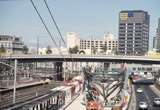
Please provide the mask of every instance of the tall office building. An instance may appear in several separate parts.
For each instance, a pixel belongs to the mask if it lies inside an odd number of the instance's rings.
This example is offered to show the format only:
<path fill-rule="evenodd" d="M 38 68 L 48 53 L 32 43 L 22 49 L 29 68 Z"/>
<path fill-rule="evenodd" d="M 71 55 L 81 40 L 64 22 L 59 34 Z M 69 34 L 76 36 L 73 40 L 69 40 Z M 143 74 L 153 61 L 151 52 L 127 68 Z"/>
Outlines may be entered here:
<path fill-rule="evenodd" d="M 130 55 L 143 55 L 148 51 L 149 47 L 149 27 L 150 17 L 148 13 L 148 12 L 140 10 L 134 10 L 130 11 L 126 10 L 125 11 L 121 11 L 119 14 L 119 33 L 118 46 L 118 50 L 119 54 Z"/>
<path fill-rule="evenodd" d="M 156 48 L 159 53 L 160 51 L 160 17 L 158 20 L 158 27 L 156 31 L 156 42 L 155 45 L 156 43 Z"/>
<path fill-rule="evenodd" d="M 156 49 L 156 37 L 153 37 L 153 49 Z"/>
<path fill-rule="evenodd" d="M 72 48 L 79 45 L 76 45 L 79 43 L 79 39 L 77 34 L 74 32 L 68 32 L 67 35 L 67 48 L 70 49 L 68 48 Z"/>

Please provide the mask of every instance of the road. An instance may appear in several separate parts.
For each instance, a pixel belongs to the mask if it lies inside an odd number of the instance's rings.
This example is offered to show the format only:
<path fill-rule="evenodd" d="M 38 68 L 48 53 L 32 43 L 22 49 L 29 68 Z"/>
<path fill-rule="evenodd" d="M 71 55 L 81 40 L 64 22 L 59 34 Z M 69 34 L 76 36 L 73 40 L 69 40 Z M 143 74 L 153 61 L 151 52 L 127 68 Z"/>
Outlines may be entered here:
<path fill-rule="evenodd" d="M 148 110 L 160 110 L 160 108 L 158 107 L 154 107 L 153 105 L 153 101 L 155 97 L 157 97 L 159 96 L 155 94 L 154 91 L 153 92 L 149 85 L 139 85 L 141 84 L 137 85 L 134 86 L 136 99 L 136 103 L 137 107 L 136 105 L 136 110 L 140 109 L 138 107 L 140 101 L 146 101 L 148 104 L 149 105 Z M 139 87 L 143 89 L 143 93 L 137 93 L 136 91 Z"/>

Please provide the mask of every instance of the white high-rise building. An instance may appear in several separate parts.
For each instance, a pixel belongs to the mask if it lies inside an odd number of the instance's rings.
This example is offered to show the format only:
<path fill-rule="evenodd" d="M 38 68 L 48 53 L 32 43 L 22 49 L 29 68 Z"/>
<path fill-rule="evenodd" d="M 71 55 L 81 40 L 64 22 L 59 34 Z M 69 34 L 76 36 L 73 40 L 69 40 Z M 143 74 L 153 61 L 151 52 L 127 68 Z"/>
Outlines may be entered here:
<path fill-rule="evenodd" d="M 79 39 L 76 33 L 74 32 L 68 32 L 67 35 L 67 47 L 68 49 L 71 48 L 75 47 L 76 45 L 79 46 L 77 44 L 79 43 Z"/>

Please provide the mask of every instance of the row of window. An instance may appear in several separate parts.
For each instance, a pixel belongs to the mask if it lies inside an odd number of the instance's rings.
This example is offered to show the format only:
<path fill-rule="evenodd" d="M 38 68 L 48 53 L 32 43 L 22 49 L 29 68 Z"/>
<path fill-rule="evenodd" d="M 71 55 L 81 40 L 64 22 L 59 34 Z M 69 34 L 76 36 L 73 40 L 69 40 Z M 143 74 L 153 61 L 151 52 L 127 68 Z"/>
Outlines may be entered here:
<path fill-rule="evenodd" d="M 139 68 L 134 67 L 131 69 L 141 71 L 141 70 L 144 71 L 152 71 L 152 68 L 147 67 L 149 68 L 141 67 L 137 67 Z"/>
<path fill-rule="evenodd" d="M 105 43 L 105 44 L 103 43 L 97 44 L 99 43 L 94 44 L 86 43 L 80 43 L 80 45 L 107 45 L 108 44 L 109 45 L 113 44 L 112 45 L 118 44 L 116 43 Z"/>
<path fill-rule="evenodd" d="M 113 48 L 109 47 L 107 48 L 106 49 L 106 50 L 110 50 L 115 48 L 117 47 L 111 47 Z M 91 48 L 81 47 L 79 48 L 82 49 L 89 49 Z M 94 48 L 98 49 L 97 47 Z M 102 49 L 102 48 L 98 48 L 100 49 Z"/>
<path fill-rule="evenodd" d="M 125 24 L 129 25 L 133 25 L 133 23 L 121 23 L 118 25 L 127 25 Z M 135 23 L 135 25 L 142 25 L 142 23 Z"/>
<path fill-rule="evenodd" d="M 141 36 L 143 34 L 137 33 L 139 34 L 135 34 L 134 36 Z M 119 34 L 119 36 L 125 36 L 125 34 Z M 133 36 L 133 34 L 127 34 L 127 36 Z M 147 35 L 147 34 L 146 33 L 146 35 Z"/>
<path fill-rule="evenodd" d="M 103 41 L 89 41 L 81 40 L 80 43 L 91 43 L 92 42 L 92 44 L 95 43 L 103 43 L 105 42 Z M 108 41 L 108 44 L 109 43 L 114 43 L 118 41 Z M 105 41 L 106 44 L 107 42 L 107 41 Z"/>
<path fill-rule="evenodd" d="M 141 30 L 137 30 L 133 31 L 134 30 L 130 30 L 124 31 L 126 30 L 120 30 L 120 33 L 133 33 L 133 32 L 137 33 L 141 33 L 142 31 Z"/>
<path fill-rule="evenodd" d="M 12 47 L 12 43 L 0 43 L 0 46 L 4 45 L 2 46 L 6 47 Z"/>
<path fill-rule="evenodd" d="M 137 29 L 141 30 L 143 28 L 141 27 L 135 27 L 135 29 Z M 126 29 L 126 27 L 119 27 L 120 31 L 122 29 Z M 129 29 L 133 29 L 133 27 L 127 27 L 127 31 Z"/>

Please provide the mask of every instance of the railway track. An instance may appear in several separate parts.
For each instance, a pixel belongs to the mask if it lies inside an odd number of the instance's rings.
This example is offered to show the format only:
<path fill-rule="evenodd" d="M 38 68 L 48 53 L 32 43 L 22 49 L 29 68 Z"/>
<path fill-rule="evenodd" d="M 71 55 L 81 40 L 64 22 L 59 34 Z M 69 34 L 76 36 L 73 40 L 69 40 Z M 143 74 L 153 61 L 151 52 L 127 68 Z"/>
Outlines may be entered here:
<path fill-rule="evenodd" d="M 51 89 L 59 85 L 57 84 L 58 85 L 53 84 L 55 85 L 51 84 L 43 84 L 45 85 L 40 85 L 32 87 L 30 87 L 22 89 L 16 91 L 16 103 L 18 102 L 22 102 L 35 97 L 41 95 L 48 93 L 50 90 Z M 8 92 L 1 94 L 0 107 L 1 108 L 6 107 L 14 103 L 12 102 L 13 98 L 13 91 L 8 91 Z"/>

